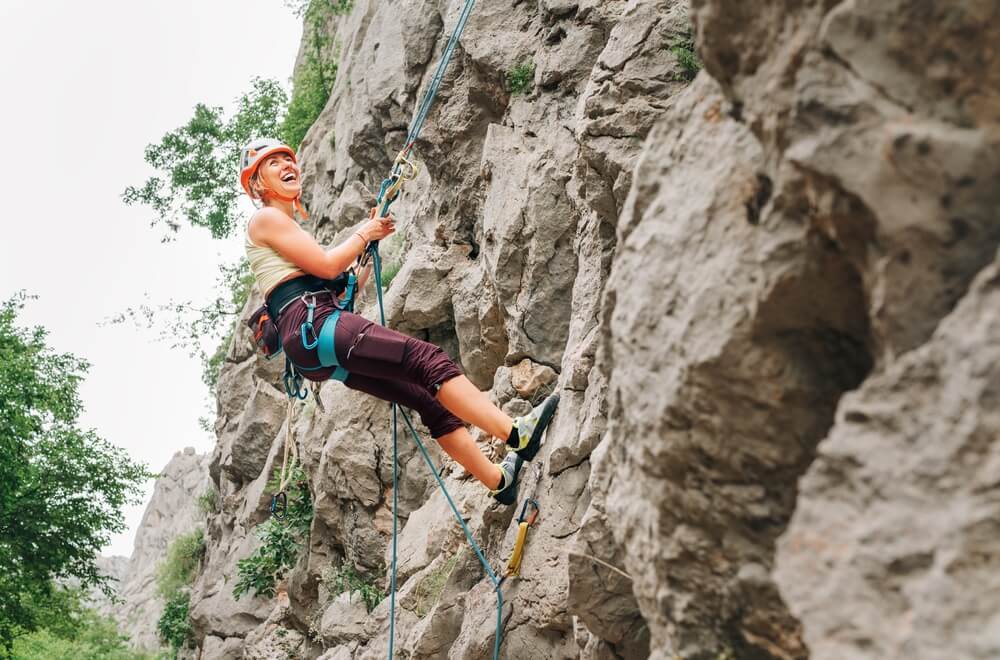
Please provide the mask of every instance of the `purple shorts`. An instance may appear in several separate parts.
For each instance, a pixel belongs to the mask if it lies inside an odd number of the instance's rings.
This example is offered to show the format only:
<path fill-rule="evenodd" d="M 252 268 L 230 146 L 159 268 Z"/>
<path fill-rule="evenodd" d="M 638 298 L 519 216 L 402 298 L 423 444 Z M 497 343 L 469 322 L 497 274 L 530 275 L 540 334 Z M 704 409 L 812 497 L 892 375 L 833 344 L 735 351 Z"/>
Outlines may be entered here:
<path fill-rule="evenodd" d="M 462 374 L 461 370 L 441 348 L 382 326 L 350 312 L 342 312 L 338 321 L 335 334 L 335 348 L 338 361 L 350 374 L 345 382 L 346 386 L 417 411 L 434 438 L 439 438 L 463 426 L 462 422 L 436 400 L 436 393 L 441 384 Z M 303 346 L 300 329 L 306 318 L 307 307 L 298 299 L 282 311 L 278 323 L 283 349 L 293 363 L 307 369 L 320 366 L 316 349 L 308 350 Z M 317 336 L 326 319 L 335 309 L 332 295 L 317 295 L 313 323 Z M 328 380 L 334 372 L 333 367 L 301 372 L 308 379 L 318 381 Z"/>

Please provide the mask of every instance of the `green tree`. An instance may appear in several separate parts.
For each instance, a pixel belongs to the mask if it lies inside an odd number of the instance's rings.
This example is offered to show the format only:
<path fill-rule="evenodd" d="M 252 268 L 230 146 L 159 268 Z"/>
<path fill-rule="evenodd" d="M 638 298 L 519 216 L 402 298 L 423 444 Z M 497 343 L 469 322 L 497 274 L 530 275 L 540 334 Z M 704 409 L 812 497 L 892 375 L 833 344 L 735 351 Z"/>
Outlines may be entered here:
<path fill-rule="evenodd" d="M 208 228 L 214 238 L 224 238 L 230 235 L 237 224 L 236 203 L 242 192 L 238 180 L 239 149 L 253 137 L 279 135 L 281 122 L 288 100 L 287 94 L 277 81 L 257 78 L 252 81 L 252 89 L 238 99 L 236 112 L 228 119 L 223 108 L 196 104 L 193 117 L 183 126 L 166 134 L 158 144 L 148 145 L 145 152 L 145 161 L 158 171 L 139 187 L 129 186 L 122 195 L 126 205 L 142 204 L 151 207 L 155 213 L 152 226 L 163 222 L 171 233 L 178 231 L 185 221 L 193 226 Z"/>
<path fill-rule="evenodd" d="M 113 533 L 124 530 L 123 506 L 141 501 L 142 485 L 151 476 L 143 466 L 132 461 L 126 452 L 98 437 L 94 431 L 79 428 L 77 419 L 81 409 L 78 387 L 89 365 L 73 355 L 54 353 L 46 344 L 44 328 L 22 329 L 15 323 L 27 297 L 23 292 L 0 304 L 0 648 L 9 650 L 16 635 L 39 628 L 39 602 L 53 601 L 53 578 L 77 578 L 83 588 L 107 586 L 107 579 L 99 573 L 94 559 Z"/>
<path fill-rule="evenodd" d="M 151 655 L 131 650 L 127 644 L 127 638 L 120 633 L 115 622 L 94 612 L 83 605 L 83 594 L 78 590 L 57 589 L 61 603 L 52 610 L 52 603 L 39 603 L 39 619 L 45 622 L 44 626 L 36 631 L 18 636 L 13 645 L 13 657 L 19 660 L 152 660 Z M 71 612 L 70 618 L 65 617 L 67 611 Z"/>
<path fill-rule="evenodd" d="M 162 613 L 157 623 L 157 629 L 160 640 L 170 646 L 174 658 L 176 658 L 179 650 L 191 639 L 191 624 L 189 619 L 190 593 L 187 589 L 176 590 L 167 600 Z"/>
<path fill-rule="evenodd" d="M 173 656 L 176 657 L 180 648 L 187 644 L 191 635 L 191 624 L 188 617 L 190 602 L 190 588 L 196 578 L 206 551 L 204 532 L 200 527 L 189 533 L 181 535 L 174 539 L 168 548 L 166 558 L 157 568 L 157 593 L 166 603 L 157 625 L 160 639 L 171 647 Z"/>

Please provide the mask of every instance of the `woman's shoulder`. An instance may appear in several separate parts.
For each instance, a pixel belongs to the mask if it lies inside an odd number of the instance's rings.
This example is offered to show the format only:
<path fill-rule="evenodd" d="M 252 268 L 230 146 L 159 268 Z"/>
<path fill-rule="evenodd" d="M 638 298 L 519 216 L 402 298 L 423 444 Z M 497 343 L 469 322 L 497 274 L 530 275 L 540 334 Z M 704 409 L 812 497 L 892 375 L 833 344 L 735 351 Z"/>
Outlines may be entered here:
<path fill-rule="evenodd" d="M 249 219 L 248 224 L 267 225 L 277 223 L 294 222 L 293 218 L 289 217 L 286 213 L 275 207 L 265 206 L 255 211 Z"/>
<path fill-rule="evenodd" d="M 247 233 L 254 242 L 266 241 L 266 235 L 275 229 L 282 228 L 290 222 L 294 223 L 293 219 L 279 209 L 272 207 L 263 207 L 255 211 L 251 216 L 247 223 Z"/>

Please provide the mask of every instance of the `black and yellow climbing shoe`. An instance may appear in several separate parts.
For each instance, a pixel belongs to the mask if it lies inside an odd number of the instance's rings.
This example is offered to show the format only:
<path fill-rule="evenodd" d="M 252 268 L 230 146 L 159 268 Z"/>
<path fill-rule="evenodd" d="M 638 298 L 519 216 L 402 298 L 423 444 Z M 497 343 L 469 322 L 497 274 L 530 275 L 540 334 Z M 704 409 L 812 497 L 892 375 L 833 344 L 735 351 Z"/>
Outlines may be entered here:
<path fill-rule="evenodd" d="M 527 461 L 531 461 L 537 453 L 541 445 L 542 437 L 555 411 L 560 399 L 558 393 L 553 393 L 526 415 L 515 419 L 511 435 L 508 439 L 508 443 L 520 457 Z"/>
<path fill-rule="evenodd" d="M 503 505 L 513 505 L 517 500 L 517 482 L 518 476 L 524 461 L 518 454 L 512 451 L 507 453 L 503 461 L 498 465 L 503 475 L 502 480 L 497 489 L 490 491 L 490 495 Z"/>

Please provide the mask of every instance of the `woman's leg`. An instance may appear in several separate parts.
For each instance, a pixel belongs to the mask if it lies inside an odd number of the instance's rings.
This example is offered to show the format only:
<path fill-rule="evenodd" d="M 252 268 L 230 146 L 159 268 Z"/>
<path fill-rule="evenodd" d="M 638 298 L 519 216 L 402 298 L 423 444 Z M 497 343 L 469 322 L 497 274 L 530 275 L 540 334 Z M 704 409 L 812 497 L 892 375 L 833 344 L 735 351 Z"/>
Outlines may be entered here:
<path fill-rule="evenodd" d="M 467 423 L 472 424 L 500 439 L 507 440 L 513 427 L 513 420 L 493 403 L 485 393 L 481 391 L 462 374 L 442 383 L 436 397 L 448 410 Z"/>
<path fill-rule="evenodd" d="M 348 387 L 415 410 L 445 452 L 491 490 L 495 490 L 500 483 L 501 475 L 499 468 L 484 455 L 460 420 L 439 403 L 429 392 L 418 385 L 397 381 L 380 379 L 352 373 L 345 383 Z"/>
<path fill-rule="evenodd" d="M 512 419 L 491 402 L 489 398 L 467 379 L 447 354 L 438 346 L 374 324 L 354 314 L 344 313 L 338 323 L 336 339 L 338 359 L 349 372 L 380 379 L 403 381 L 421 386 L 429 392 L 438 391 L 437 399 L 444 407 L 461 419 L 502 440 L 507 440 L 513 427 Z"/>
<path fill-rule="evenodd" d="M 444 451 L 492 491 L 499 487 L 502 477 L 499 468 L 484 455 L 466 428 L 462 427 L 436 439 Z"/>

